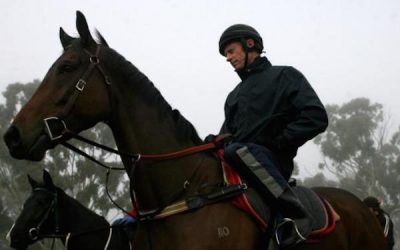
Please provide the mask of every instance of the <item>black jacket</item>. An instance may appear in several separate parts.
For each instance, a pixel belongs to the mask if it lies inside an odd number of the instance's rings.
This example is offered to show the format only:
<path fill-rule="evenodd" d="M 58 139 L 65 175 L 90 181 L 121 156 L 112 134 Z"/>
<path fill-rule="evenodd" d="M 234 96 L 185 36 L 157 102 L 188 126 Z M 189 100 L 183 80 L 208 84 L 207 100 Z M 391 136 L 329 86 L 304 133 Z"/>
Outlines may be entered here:
<path fill-rule="evenodd" d="M 243 71 L 238 73 L 242 80 L 228 96 L 225 105 L 225 120 L 220 133 L 232 133 L 235 141 L 239 142 L 260 144 L 272 150 L 277 156 L 281 164 L 285 177 L 289 177 L 293 169 L 293 159 L 297 153 L 297 149 L 306 142 L 325 130 L 328 124 L 328 119 L 324 106 L 304 76 L 296 68 L 285 66 L 272 66 L 266 57 L 259 57 Z"/>

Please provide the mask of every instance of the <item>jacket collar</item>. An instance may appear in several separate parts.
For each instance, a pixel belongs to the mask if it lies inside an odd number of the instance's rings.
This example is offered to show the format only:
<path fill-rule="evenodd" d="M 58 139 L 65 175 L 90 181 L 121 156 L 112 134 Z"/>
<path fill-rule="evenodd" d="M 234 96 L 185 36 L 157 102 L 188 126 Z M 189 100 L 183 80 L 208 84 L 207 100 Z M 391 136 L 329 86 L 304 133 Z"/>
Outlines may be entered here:
<path fill-rule="evenodd" d="M 251 75 L 255 73 L 260 72 L 272 66 L 268 59 L 265 57 L 260 57 L 262 56 L 258 57 L 249 65 L 244 69 L 236 71 L 242 81 L 246 79 Z"/>

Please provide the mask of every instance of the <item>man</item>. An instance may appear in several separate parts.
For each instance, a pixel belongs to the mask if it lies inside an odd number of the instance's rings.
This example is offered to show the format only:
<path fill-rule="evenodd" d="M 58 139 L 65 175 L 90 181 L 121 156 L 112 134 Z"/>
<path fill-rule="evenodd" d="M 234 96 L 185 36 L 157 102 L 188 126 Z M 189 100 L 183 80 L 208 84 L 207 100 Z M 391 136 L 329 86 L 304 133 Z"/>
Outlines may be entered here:
<path fill-rule="evenodd" d="M 393 223 L 390 218 L 388 214 L 381 208 L 381 202 L 375 197 L 370 196 L 364 199 L 364 203 L 368 206 L 372 213 L 376 216 L 382 227 L 385 236 L 387 241 L 388 249 L 388 250 L 392 250 L 394 246 L 393 227 Z"/>
<path fill-rule="evenodd" d="M 293 171 L 293 159 L 296 155 L 298 147 L 325 130 L 328 124 L 328 118 L 324 107 L 316 94 L 304 76 L 296 68 L 285 66 L 272 66 L 266 57 L 261 56 L 263 49 L 263 40 L 257 31 L 248 25 L 238 24 L 229 27 L 223 32 L 219 41 L 219 51 L 232 66 L 242 80 L 228 96 L 225 105 L 225 120 L 219 134 L 231 133 L 234 141 L 225 148 L 225 157 L 248 182 L 258 190 L 269 203 L 274 203 L 275 207 L 283 217 L 278 227 L 281 247 L 291 246 L 304 240 L 311 231 L 312 218 L 306 211 L 290 187 L 287 182 Z"/>

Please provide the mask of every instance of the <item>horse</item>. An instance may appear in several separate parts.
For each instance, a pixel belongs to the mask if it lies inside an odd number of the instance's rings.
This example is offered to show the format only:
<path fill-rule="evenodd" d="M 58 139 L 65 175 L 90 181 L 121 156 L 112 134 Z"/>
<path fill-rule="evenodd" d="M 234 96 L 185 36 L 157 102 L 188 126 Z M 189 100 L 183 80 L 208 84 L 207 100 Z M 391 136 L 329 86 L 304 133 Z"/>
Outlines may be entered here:
<path fill-rule="evenodd" d="M 179 200 L 183 200 L 214 189 L 223 183 L 223 174 L 220 163 L 213 152 L 199 152 L 180 157 L 154 161 L 145 161 L 132 156 L 139 152 L 143 155 L 163 155 L 204 144 L 192 124 L 181 115 L 179 111 L 171 107 L 148 77 L 116 51 L 109 47 L 103 36 L 97 31 L 97 41 L 91 36 L 86 19 L 82 13 L 78 11 L 76 21 L 79 37 L 75 38 L 70 36 L 60 27 L 60 40 L 64 50 L 60 57 L 53 64 L 35 93 L 15 118 L 3 137 L 13 158 L 37 161 L 43 159 L 46 151 L 70 139 L 72 135 L 57 132 L 67 130 L 77 133 L 92 127 L 99 122 L 103 122 L 109 126 L 113 134 L 118 149 L 121 153 L 121 160 L 130 179 L 133 202 L 139 214 L 146 214 L 150 211 L 159 211 Z M 249 250 L 266 248 L 267 236 L 250 216 L 234 206 L 230 200 L 223 200 L 193 211 L 180 213 L 164 218 L 139 221 L 134 241 L 138 249 L 172 249 L 176 250 L 187 249 L 197 250 L 212 249 Z M 292 248 L 296 250 L 312 250 L 316 249 L 335 250 L 380 250 L 385 248 L 384 238 L 377 222 L 359 199 L 348 192 L 333 188 L 317 188 L 316 192 L 330 203 L 339 215 L 341 219 L 332 233 L 314 244 L 300 244 Z"/>
<path fill-rule="evenodd" d="M 10 245 L 12 248 L 20 250 L 27 249 L 28 246 L 43 238 L 59 238 L 64 244 L 66 249 L 73 250 L 118 250 L 127 250 L 132 249 L 130 241 L 123 227 L 111 226 L 104 217 L 98 215 L 85 207 L 76 200 L 69 196 L 60 188 L 55 186 L 50 175 L 47 171 L 43 170 L 43 183 L 39 183 L 28 175 L 28 179 L 32 188 L 32 192 L 25 202 L 23 208 L 16 221 L 9 233 Z"/>

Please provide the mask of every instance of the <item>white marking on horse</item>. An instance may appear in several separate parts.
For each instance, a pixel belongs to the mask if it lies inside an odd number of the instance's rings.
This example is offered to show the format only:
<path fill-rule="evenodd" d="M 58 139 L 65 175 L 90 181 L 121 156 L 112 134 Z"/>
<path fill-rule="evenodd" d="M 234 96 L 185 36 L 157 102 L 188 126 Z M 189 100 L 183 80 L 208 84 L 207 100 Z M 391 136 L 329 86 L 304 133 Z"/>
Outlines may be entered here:
<path fill-rule="evenodd" d="M 230 235 L 230 231 L 228 227 L 226 226 L 222 226 L 224 227 L 219 227 L 217 228 L 218 234 L 218 236 L 221 240 L 221 238 L 228 237 Z"/>

